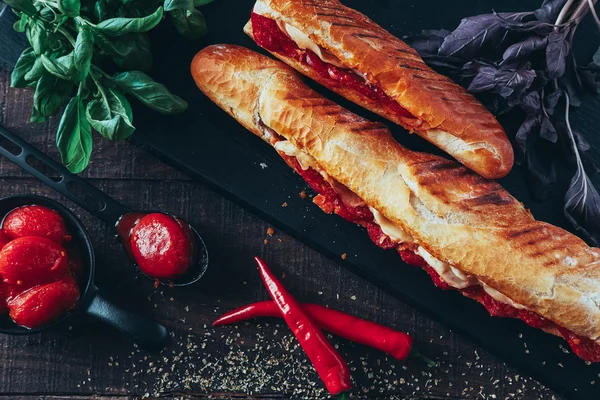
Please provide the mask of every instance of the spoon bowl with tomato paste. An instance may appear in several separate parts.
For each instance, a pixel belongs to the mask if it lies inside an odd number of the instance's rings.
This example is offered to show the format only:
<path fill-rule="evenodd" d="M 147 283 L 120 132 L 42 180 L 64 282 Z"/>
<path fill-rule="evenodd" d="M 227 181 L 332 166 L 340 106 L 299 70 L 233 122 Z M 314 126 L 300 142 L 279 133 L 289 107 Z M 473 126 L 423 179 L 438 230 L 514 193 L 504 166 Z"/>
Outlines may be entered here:
<path fill-rule="evenodd" d="M 168 340 L 168 333 L 165 327 L 156 322 L 120 308 L 104 298 L 94 284 L 95 258 L 91 240 L 83 224 L 69 209 L 50 199 L 34 195 L 20 195 L 0 199 L 0 216 L 4 216 L 0 233 L 0 291 L 10 310 L 0 310 L 0 333 L 18 335 L 39 333 L 50 329 L 77 315 L 86 314 L 101 320 L 130 336 L 141 346 L 151 351 L 157 351 L 163 348 Z"/>
<path fill-rule="evenodd" d="M 114 228 L 130 258 L 144 276 L 154 280 L 156 287 L 160 284 L 168 286 L 185 286 L 197 282 L 204 274 L 208 266 L 208 251 L 198 231 L 183 219 L 163 212 L 142 212 L 129 209 L 76 175 L 54 160 L 14 134 L 0 127 L 0 154 L 25 170 L 76 204 Z M 54 229 L 50 236 L 60 241 L 65 239 L 60 229 Z M 28 161 L 34 158 L 39 167 Z M 13 225 L 18 226 L 18 217 Z"/>

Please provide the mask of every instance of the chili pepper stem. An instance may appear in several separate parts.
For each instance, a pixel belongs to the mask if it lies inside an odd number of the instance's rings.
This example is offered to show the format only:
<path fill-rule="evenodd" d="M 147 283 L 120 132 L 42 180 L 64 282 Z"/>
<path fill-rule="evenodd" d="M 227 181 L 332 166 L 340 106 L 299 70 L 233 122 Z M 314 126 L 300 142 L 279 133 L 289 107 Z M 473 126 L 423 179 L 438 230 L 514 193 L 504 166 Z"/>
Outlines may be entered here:
<path fill-rule="evenodd" d="M 421 353 L 415 348 L 413 347 L 409 353 L 409 357 L 415 359 L 415 360 L 419 360 L 423 362 L 427 365 L 431 367 L 433 367 L 437 365 L 437 363 L 431 359 Z"/>
<path fill-rule="evenodd" d="M 338 395 L 334 397 L 336 400 L 349 400 L 349 396 L 347 392 L 342 392 L 344 393 L 338 394 Z"/>

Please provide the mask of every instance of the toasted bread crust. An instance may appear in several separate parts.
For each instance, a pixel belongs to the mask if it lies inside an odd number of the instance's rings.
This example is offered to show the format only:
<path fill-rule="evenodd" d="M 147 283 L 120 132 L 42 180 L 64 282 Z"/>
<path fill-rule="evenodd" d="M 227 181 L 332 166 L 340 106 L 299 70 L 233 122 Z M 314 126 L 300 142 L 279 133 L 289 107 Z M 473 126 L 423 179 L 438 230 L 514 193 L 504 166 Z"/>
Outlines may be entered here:
<path fill-rule="evenodd" d="M 420 135 L 484 177 L 492 179 L 505 176 L 512 168 L 514 157 L 512 147 L 500 125 L 489 111 L 464 89 L 431 69 L 424 63 L 416 51 L 362 14 L 341 4 L 336 0 L 257 0 L 263 15 L 293 26 L 308 35 L 311 40 L 341 60 L 346 67 L 359 70 L 370 82 L 378 84 L 386 93 L 417 118 L 413 119 L 403 118 L 382 107 L 376 102 L 354 91 L 337 86 L 333 87 L 313 70 L 295 60 L 277 53 L 272 54 L 304 74 L 362 106 Z M 252 37 L 251 23 L 245 26 L 245 31 Z"/>
<path fill-rule="evenodd" d="M 600 250 L 589 246 L 579 238 L 560 228 L 535 220 L 528 210 L 497 183 L 485 179 L 456 163 L 437 156 L 410 151 L 397 143 L 383 125 L 370 122 L 346 110 L 307 87 L 296 74 L 280 63 L 237 46 L 213 46 L 203 50 L 195 57 L 192 67 L 194 77 L 200 89 L 253 132 L 266 139 L 261 124 L 273 130 L 309 153 L 328 174 L 349 188 L 386 217 L 413 237 L 416 242 L 435 257 L 473 276 L 518 303 L 579 335 L 598 341 L 600 334 Z M 233 106 L 246 109 L 230 110 Z"/>

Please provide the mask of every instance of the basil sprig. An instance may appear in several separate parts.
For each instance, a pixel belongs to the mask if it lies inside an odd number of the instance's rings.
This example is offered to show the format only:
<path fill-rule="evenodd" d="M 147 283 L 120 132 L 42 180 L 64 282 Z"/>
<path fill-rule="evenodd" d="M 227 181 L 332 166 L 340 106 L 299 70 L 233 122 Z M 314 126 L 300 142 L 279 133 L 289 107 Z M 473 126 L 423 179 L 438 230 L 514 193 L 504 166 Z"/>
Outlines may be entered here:
<path fill-rule="evenodd" d="M 560 190 L 564 192 L 564 214 L 576 230 L 593 244 L 600 245 L 600 193 L 593 184 L 592 177 L 600 172 L 600 168 L 590 155 L 591 144 L 571 123 L 570 118 L 572 110 L 580 105 L 580 97 L 589 93 L 600 93 L 600 48 L 587 66 L 579 63 L 583 61 L 573 55 L 574 44 L 590 43 L 590 39 L 578 27 L 586 18 L 600 27 L 600 23 L 595 6 L 598 0 L 543 0 L 539 8 L 528 12 L 502 13 L 493 12 L 464 18 L 455 30 L 425 30 L 421 34 L 405 39 L 431 67 L 439 69 L 463 85 L 471 92 L 477 94 L 490 110 L 499 115 L 514 109 L 521 109 L 514 117 L 523 116 L 519 129 L 513 134 L 517 161 L 526 167 L 532 194 L 541 199 L 549 198 Z M 557 176 L 573 174 L 566 192 L 557 184 Z"/>
<path fill-rule="evenodd" d="M 31 122 L 42 122 L 59 112 L 66 103 L 58 128 L 56 140 L 62 161 L 71 172 L 78 173 L 87 168 L 92 150 L 92 132 L 96 131 L 109 140 L 125 140 L 134 132 L 132 108 L 126 96 L 136 99 L 146 106 L 163 114 L 174 114 L 187 110 L 187 103 L 145 73 L 151 68 L 153 60 L 148 32 L 156 27 L 167 13 L 177 30 L 186 38 L 195 40 L 206 33 L 206 21 L 197 7 L 213 2 L 207 0 L 4 0 L 20 18 L 13 26 L 16 31 L 25 33 L 30 45 L 20 56 L 11 75 L 11 86 L 19 88 L 34 87 L 34 95 Z M 106 67 L 113 72 L 112 76 L 105 72 Z"/>

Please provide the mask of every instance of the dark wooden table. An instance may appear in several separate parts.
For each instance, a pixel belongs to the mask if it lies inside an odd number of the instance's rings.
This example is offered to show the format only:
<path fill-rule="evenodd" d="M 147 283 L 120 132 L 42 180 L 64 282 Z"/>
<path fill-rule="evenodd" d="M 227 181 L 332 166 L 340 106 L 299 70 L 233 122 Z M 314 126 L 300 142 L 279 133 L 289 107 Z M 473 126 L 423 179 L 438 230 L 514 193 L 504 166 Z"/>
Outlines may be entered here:
<path fill-rule="evenodd" d="M 109 227 L 66 201 L 4 159 L 0 159 L 0 192 L 2 196 L 27 193 L 42 194 L 66 203 L 79 216 L 90 231 L 98 257 L 97 283 L 109 298 L 131 310 L 156 318 L 171 329 L 173 340 L 161 354 L 147 354 L 114 330 L 96 321 L 81 319 L 51 332 L 27 337 L 0 336 L 0 399 L 125 399 L 142 397 L 271 399 L 292 398 L 327 398 L 315 373 L 285 324 L 272 320 L 262 320 L 236 326 L 213 329 L 210 324 L 220 313 L 247 303 L 268 298 L 254 267 L 252 256 L 259 255 L 266 259 L 299 300 L 323 304 L 412 333 L 419 348 L 439 363 L 436 367 L 428 367 L 417 361 L 399 362 L 371 349 L 336 338 L 331 339 L 350 365 L 356 386 L 355 398 L 430 399 L 554 399 L 558 397 L 549 390 L 404 304 L 286 235 L 276 231 L 271 237 L 265 222 L 128 143 L 113 143 L 96 137 L 94 154 L 89 168 L 83 175 L 98 187 L 133 208 L 165 210 L 185 217 L 199 228 L 209 248 L 211 261 L 208 273 L 202 281 L 191 287 L 175 289 L 154 289 L 153 284 L 136 273 Z M 56 158 L 55 142 L 56 118 L 42 125 L 30 125 L 29 120 L 32 92 L 9 88 L 8 73 L 0 71 L 0 123 Z"/>

